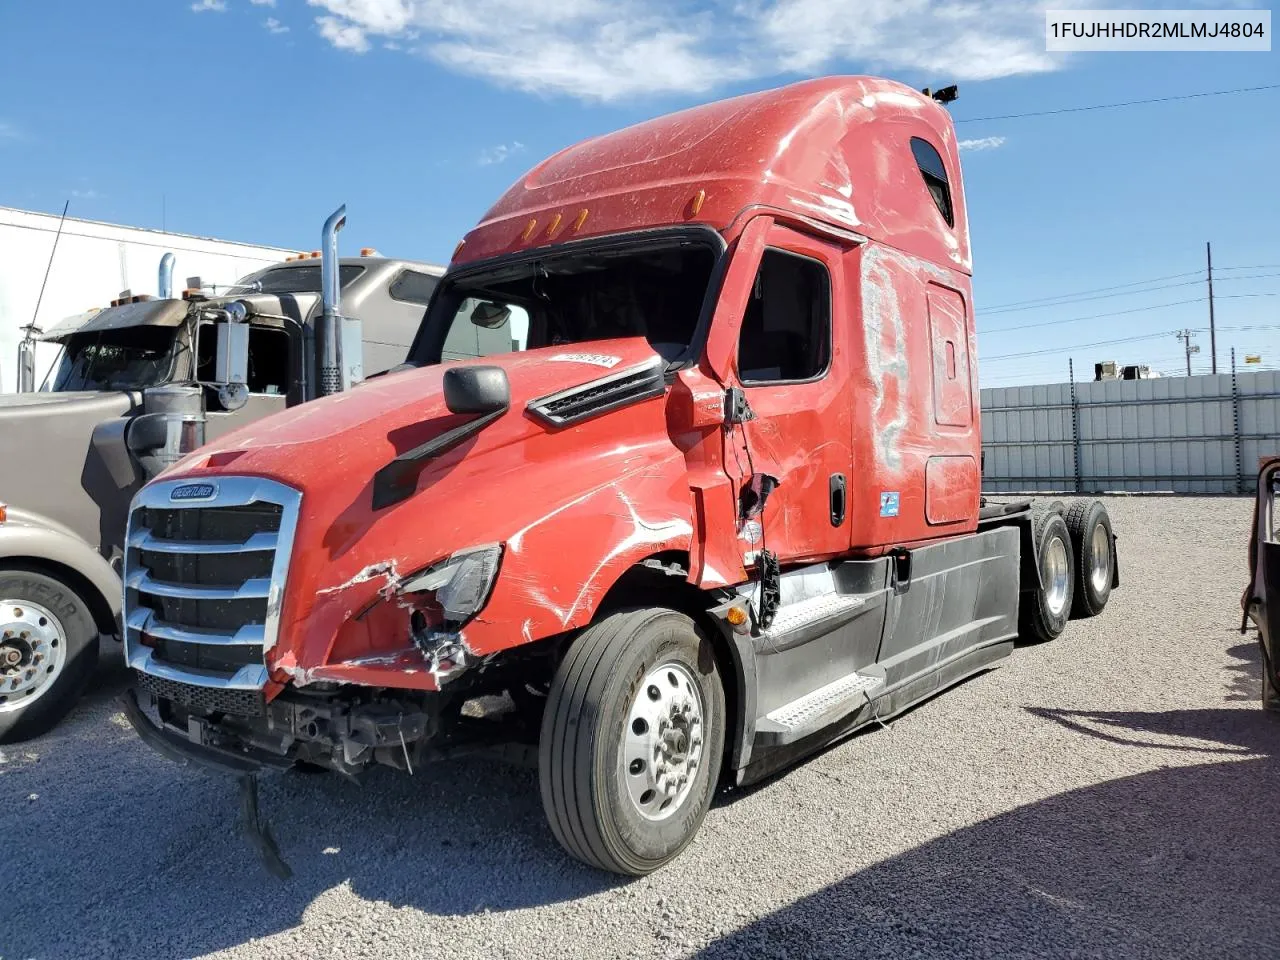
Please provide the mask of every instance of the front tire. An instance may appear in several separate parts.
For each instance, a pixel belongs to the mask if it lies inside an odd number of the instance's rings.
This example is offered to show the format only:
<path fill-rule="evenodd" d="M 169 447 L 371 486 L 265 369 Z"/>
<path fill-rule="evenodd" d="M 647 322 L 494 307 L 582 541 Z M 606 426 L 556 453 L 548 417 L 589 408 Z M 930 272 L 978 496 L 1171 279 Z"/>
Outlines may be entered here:
<path fill-rule="evenodd" d="M 644 876 L 674 859 L 692 840 L 707 812 L 718 779 L 726 729 L 725 698 L 712 646 L 686 615 L 662 607 L 617 612 L 588 627 L 571 647 L 556 673 L 543 714 L 539 747 L 540 791 L 545 812 L 555 838 L 573 857 L 600 869 L 631 876 Z"/>
<path fill-rule="evenodd" d="M 18 568 L 0 569 L 0 744 L 23 741 L 47 732 L 69 712 L 84 690 L 94 672 L 98 657 L 97 628 L 86 602 L 76 591 L 59 580 L 39 572 Z"/>

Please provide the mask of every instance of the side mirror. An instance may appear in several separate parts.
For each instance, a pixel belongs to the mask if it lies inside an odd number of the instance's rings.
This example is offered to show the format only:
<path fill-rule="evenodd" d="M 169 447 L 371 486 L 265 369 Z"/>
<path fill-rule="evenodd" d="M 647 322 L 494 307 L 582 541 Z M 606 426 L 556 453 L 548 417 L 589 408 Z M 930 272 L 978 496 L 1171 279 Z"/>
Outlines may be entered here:
<path fill-rule="evenodd" d="M 505 326 L 509 321 L 511 314 L 511 307 L 487 301 L 481 301 L 473 308 L 470 318 L 471 324 L 487 329 L 496 329 Z"/>
<path fill-rule="evenodd" d="M 249 396 L 247 381 L 248 375 L 250 326 L 243 321 L 244 307 L 236 302 L 228 305 L 228 320 L 215 323 L 214 327 L 216 340 L 214 377 L 212 385 L 217 388 L 219 404 L 227 411 L 237 410 L 244 406 Z M 238 312 L 231 310 L 236 307 L 240 308 Z"/>
<path fill-rule="evenodd" d="M 448 411 L 457 414 L 487 414 L 505 411 L 510 405 L 510 385 L 504 369 L 494 366 L 467 366 L 447 368 L 443 377 L 443 392 Z"/>

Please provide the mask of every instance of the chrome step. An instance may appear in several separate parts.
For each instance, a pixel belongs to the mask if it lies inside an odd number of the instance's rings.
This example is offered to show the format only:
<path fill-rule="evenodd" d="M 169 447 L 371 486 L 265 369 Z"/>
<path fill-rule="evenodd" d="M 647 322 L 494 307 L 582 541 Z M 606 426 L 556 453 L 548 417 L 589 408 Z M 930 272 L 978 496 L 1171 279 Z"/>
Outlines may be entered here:
<path fill-rule="evenodd" d="M 784 744 L 793 742 L 818 731 L 852 713 L 864 704 L 869 703 L 885 684 L 884 678 L 869 672 L 854 672 L 838 679 L 808 694 L 774 710 L 757 722 L 757 739 L 770 744 Z"/>
<path fill-rule="evenodd" d="M 812 623 L 818 622 L 850 613 L 866 604 L 867 598 L 862 595 L 827 594 L 810 598 L 779 608 L 771 625 L 762 635 L 771 638 L 776 638 Z"/>

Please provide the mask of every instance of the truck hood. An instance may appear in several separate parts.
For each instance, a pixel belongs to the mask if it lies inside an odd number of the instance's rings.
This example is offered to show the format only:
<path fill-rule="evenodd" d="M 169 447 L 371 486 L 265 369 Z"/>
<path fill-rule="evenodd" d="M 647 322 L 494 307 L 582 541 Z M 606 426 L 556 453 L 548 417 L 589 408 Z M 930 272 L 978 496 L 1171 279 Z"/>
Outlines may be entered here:
<path fill-rule="evenodd" d="M 481 431 L 424 464 L 414 494 L 383 509 L 373 509 L 374 475 L 394 458 L 474 418 L 447 412 L 441 387 L 446 365 L 390 374 L 333 397 L 316 400 L 249 425 L 196 452 L 166 473 L 164 479 L 215 479 L 221 475 L 258 476 L 283 483 L 302 492 L 282 613 L 277 665 L 322 663 L 341 623 L 394 588 L 409 575 L 459 550 L 486 543 L 508 543 L 517 550 L 522 533 L 575 506 L 620 515 L 632 530 L 627 506 L 615 497 L 608 508 L 589 499 L 598 491 L 621 490 L 632 473 L 672 498 L 678 518 L 670 533 L 688 537 L 689 493 L 683 457 L 668 435 L 664 397 L 654 394 L 569 425 L 555 425 L 528 409 L 531 402 L 626 371 L 656 368 L 662 361 L 642 337 L 483 358 L 465 364 L 502 366 L 511 385 L 511 408 Z M 297 638 L 286 640 L 296 625 Z"/>
<path fill-rule="evenodd" d="M 552 347 L 391 373 L 363 384 L 350 391 L 304 404 L 248 425 L 221 438 L 175 466 L 165 478 L 211 471 L 266 476 L 308 493 L 333 485 L 335 478 L 375 470 L 396 456 L 474 418 L 450 413 L 445 406 L 442 383 L 444 372 L 450 366 L 494 365 L 505 369 L 511 386 L 511 409 L 479 435 L 471 456 L 499 446 L 547 434 L 551 429 L 525 410 L 535 400 L 618 373 L 661 361 L 659 356 L 641 337 L 593 343 L 591 351 Z"/>
<path fill-rule="evenodd" d="M 60 392 L 42 391 L 36 392 L 9 394 L 0 394 L 0 416 L 11 410 L 22 410 L 24 415 L 30 415 L 32 407 L 40 407 L 50 412 L 66 412 L 76 407 L 97 406 L 93 401 L 100 401 L 104 398 L 115 398 L 109 403 L 113 408 L 123 402 L 127 405 L 140 402 L 141 393 L 126 391 L 80 391 Z"/>
<path fill-rule="evenodd" d="M 124 428 L 130 417 L 140 411 L 142 397 L 140 392 L 113 391 L 109 392 L 42 392 L 0 396 L 0 501 L 66 525 L 94 547 L 122 542 L 127 505 L 144 480 L 124 445 Z"/>

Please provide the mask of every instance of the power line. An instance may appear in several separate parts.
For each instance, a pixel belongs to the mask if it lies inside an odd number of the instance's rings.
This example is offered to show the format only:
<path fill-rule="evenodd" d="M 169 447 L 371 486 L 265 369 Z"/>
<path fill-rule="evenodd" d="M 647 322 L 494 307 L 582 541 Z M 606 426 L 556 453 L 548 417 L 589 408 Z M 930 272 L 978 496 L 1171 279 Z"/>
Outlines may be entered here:
<path fill-rule="evenodd" d="M 1198 285 L 1204 283 L 1204 278 L 1184 281 L 1135 290 L 1096 294 L 1091 296 L 1081 296 L 1070 299 L 1060 299 L 1050 303 L 1042 303 L 1025 306 L 996 308 L 981 311 L 982 316 L 987 316 L 1008 313 L 1025 312 L 1098 300 L 1160 291 L 1174 288 Z"/>
<path fill-rule="evenodd" d="M 1163 331 L 1146 335 L 1062 346 L 1036 350 L 1005 354 L 984 358 L 980 358 L 980 362 L 989 362 L 1034 356 L 1041 356 L 1055 354 L 1061 354 L 1080 349 L 1123 343 L 1135 342 L 1166 337 L 1175 335 L 1178 331 Z"/>
<path fill-rule="evenodd" d="M 1002 307 L 981 310 L 982 317 L 1008 313 L 1026 312 L 1105 299 L 1143 294 L 1182 287 L 1199 285 L 1205 282 L 1205 278 L 1201 276 L 1197 279 L 1148 287 L 1132 290 L 1122 290 L 1110 293 L 1100 293 L 1090 296 L 1075 295 L 1052 298 L 1053 302 L 1038 303 L 1034 301 L 1028 301 L 1026 306 L 1006 305 Z M 1260 273 L 1215 278 L 1220 282 L 1244 281 L 1280 277 L 1280 273 Z"/>
<path fill-rule="evenodd" d="M 983 312 L 984 313 L 1038 303 L 1048 300 L 1057 300 L 1097 293 L 1170 280 L 1179 279 L 1190 276 L 1201 276 L 1202 272 L 1197 270 L 1183 273 L 1091 289 L 1077 292 L 994 305 Z"/>
<path fill-rule="evenodd" d="M 1092 111 L 1220 96 L 1280 89 L 1280 84 L 1267 85 L 1197 93 L 1073 107 L 1069 107 L 1023 113 L 959 119 L 954 120 L 955 124 L 1026 118 L 1080 112 Z"/>
<path fill-rule="evenodd" d="M 1180 333 L 1196 333 L 1207 332 L 1207 328 L 1192 328 L 1184 331 L 1174 330 L 1130 337 L 1085 343 L 1070 344 L 1048 348 L 1004 354 L 984 358 L 980 357 L 980 362 L 987 362 L 1035 356 L 1045 356 L 1055 354 L 1063 354 L 1078 350 L 1100 346 L 1136 342 L 1178 335 Z M 1260 324 L 1256 325 L 1218 327 L 1219 330 L 1237 332 L 1280 329 L 1280 324 Z"/>
<path fill-rule="evenodd" d="M 1093 315 L 1015 325 L 978 331 L 979 335 L 984 334 L 1021 330 L 1090 320 L 1150 311 L 1188 304 L 1204 302 L 1207 297 L 1200 297 L 1171 302 L 1102 313 Z"/>

